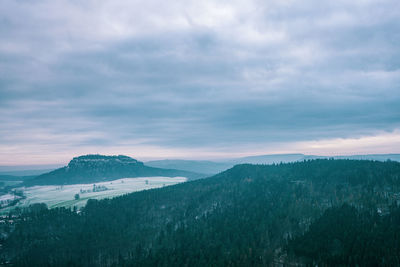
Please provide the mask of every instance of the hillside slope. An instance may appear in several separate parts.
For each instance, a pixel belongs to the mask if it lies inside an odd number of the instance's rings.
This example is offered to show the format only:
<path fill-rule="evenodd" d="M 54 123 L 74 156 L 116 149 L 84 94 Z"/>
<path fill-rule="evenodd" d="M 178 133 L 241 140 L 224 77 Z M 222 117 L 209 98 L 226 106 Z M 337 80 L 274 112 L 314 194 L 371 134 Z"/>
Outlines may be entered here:
<path fill-rule="evenodd" d="M 108 181 L 128 177 L 141 177 L 162 176 L 169 177 L 182 176 L 191 179 L 196 179 L 205 177 L 207 175 L 179 170 L 157 168 L 146 166 L 141 162 L 129 157 L 121 155 L 117 156 L 87 155 L 73 158 L 67 166 L 55 170 L 38 176 L 33 179 L 24 182 L 24 186 L 43 185 L 60 185 L 69 184 L 92 183 L 104 181 Z"/>
<path fill-rule="evenodd" d="M 64 209 L 48 209 L 36 205 L 25 213 L 14 214 L 17 226 L 3 243 L 3 257 L 23 266 L 57 265 L 100 266 L 120 265 L 135 266 L 259 266 L 296 263 L 300 265 L 304 263 L 302 251 L 298 251 L 295 243 L 287 253 L 287 245 L 292 239 L 305 233 L 311 224 L 327 210 L 347 203 L 359 211 L 374 215 L 379 210 L 383 211 L 380 216 L 386 216 L 397 209 L 400 186 L 400 164 L 396 162 L 383 162 L 340 160 L 315 160 L 311 161 L 274 165 L 239 165 L 213 177 L 159 189 L 135 193 L 109 200 L 90 201 L 80 214 Z M 384 249 L 376 261 L 379 265 L 394 250 Z M 387 228 L 386 236 L 391 236 L 392 228 Z M 361 248 L 355 251 L 365 251 Z"/>
<path fill-rule="evenodd" d="M 301 235 L 289 241 L 288 248 L 289 254 L 295 255 L 301 258 L 302 262 L 307 265 L 350 266 L 400 266 L 400 207 L 392 207 L 388 214 L 383 215 L 378 212 L 364 212 L 345 204 L 342 206 L 328 209 L 321 217 L 311 224 L 308 231 Z"/>

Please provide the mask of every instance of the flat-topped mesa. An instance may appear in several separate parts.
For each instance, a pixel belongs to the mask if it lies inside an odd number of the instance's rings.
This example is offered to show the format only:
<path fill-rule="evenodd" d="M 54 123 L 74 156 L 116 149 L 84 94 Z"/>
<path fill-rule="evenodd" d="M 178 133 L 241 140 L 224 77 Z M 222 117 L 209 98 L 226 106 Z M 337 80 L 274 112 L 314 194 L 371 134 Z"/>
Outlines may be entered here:
<path fill-rule="evenodd" d="M 51 172 L 40 175 L 24 182 L 24 186 L 45 185 L 55 185 L 76 184 L 93 183 L 116 180 L 122 178 L 151 177 L 161 176 L 164 177 L 185 177 L 189 179 L 196 179 L 205 177 L 205 175 L 196 173 L 173 169 L 168 169 L 156 168 L 144 165 L 142 162 L 127 156 L 121 155 L 108 156 L 95 154 L 96 155 L 86 155 L 73 158 L 67 166 L 51 171 Z"/>
<path fill-rule="evenodd" d="M 105 165 L 143 165 L 143 163 L 137 160 L 127 156 L 122 155 L 114 156 L 109 156 L 94 154 L 90 154 L 92 155 L 87 155 L 76 157 L 73 158 L 69 163 L 67 167 L 68 168 L 73 168 L 86 166 Z"/>

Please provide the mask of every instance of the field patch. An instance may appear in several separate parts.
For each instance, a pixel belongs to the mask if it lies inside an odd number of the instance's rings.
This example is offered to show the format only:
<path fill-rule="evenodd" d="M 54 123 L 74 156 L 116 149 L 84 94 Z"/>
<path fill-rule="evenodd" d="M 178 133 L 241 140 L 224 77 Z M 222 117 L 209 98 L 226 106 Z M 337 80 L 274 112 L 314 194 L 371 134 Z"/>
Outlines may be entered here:
<path fill-rule="evenodd" d="M 3 209 L 2 212 L 5 212 L 12 208 L 19 207 L 25 207 L 35 203 L 45 203 L 49 208 L 62 207 L 70 207 L 77 206 L 78 208 L 84 206 L 88 199 L 96 199 L 111 198 L 133 192 L 172 185 L 187 181 L 187 178 L 183 177 L 142 177 L 138 178 L 124 178 L 116 180 L 104 182 L 88 184 L 59 185 L 22 187 L 17 189 L 23 191 L 26 198 L 22 200 L 15 206 Z"/>

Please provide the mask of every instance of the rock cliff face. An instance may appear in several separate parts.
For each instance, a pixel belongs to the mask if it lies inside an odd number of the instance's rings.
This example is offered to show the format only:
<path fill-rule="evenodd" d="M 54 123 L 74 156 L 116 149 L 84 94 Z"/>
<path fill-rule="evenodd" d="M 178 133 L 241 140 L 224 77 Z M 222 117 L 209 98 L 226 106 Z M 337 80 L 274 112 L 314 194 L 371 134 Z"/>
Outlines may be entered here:
<path fill-rule="evenodd" d="M 134 165 L 141 166 L 145 165 L 143 163 L 137 160 L 127 156 L 121 155 L 115 156 L 93 155 L 87 155 L 83 156 L 75 157 L 68 163 L 67 169 L 91 168 L 106 167 L 120 167 L 129 165 L 133 166 Z"/>
<path fill-rule="evenodd" d="M 172 169 L 163 169 L 146 166 L 141 162 L 127 156 L 122 155 L 116 156 L 92 155 L 86 155 L 73 158 L 67 166 L 60 168 L 48 173 L 43 174 L 33 179 L 24 182 L 24 186 L 43 185 L 60 185 L 67 184 L 90 183 L 105 181 L 128 177 L 140 177 L 163 176 L 169 177 L 182 176 L 191 179 L 196 179 L 204 177 L 205 175 L 191 172 Z"/>

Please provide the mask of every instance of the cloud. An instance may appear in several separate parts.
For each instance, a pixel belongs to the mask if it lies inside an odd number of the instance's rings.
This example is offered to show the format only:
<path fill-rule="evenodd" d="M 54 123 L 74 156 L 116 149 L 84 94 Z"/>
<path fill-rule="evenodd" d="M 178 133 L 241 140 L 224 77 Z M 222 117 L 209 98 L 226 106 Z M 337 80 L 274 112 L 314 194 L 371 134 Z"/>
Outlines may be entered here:
<path fill-rule="evenodd" d="M 268 152 L 278 144 L 286 152 L 285 144 L 310 144 L 318 140 L 350 140 L 396 132 L 400 127 L 400 71 L 399 30 L 400 4 L 395 1 L 337 1 L 329 3 L 314 1 L 218 1 L 191 1 L 168 3 L 160 1 L 49 1 L 5 1 L 0 8 L 0 125 L 0 141 L 3 151 L 0 160 L 25 153 L 42 158 L 60 152 L 69 156 L 97 151 L 125 151 L 132 155 L 149 157 L 150 151 L 160 155 L 190 157 L 215 154 Z M 325 153 L 348 152 L 342 147 L 325 147 Z M 395 142 L 393 147 L 387 146 L 385 152 L 399 152 L 400 147 Z M 354 153 L 365 150 L 354 146 Z M 265 147 L 259 152 L 256 147 Z"/>

